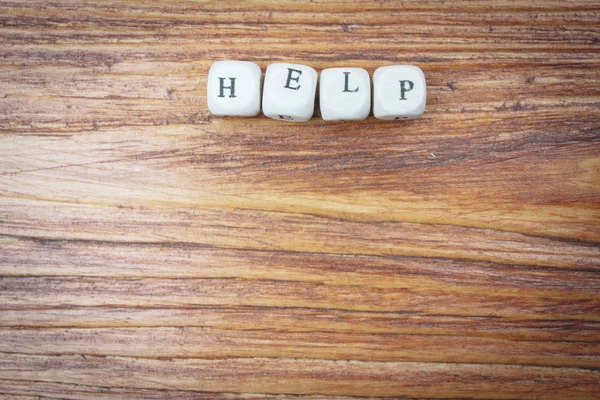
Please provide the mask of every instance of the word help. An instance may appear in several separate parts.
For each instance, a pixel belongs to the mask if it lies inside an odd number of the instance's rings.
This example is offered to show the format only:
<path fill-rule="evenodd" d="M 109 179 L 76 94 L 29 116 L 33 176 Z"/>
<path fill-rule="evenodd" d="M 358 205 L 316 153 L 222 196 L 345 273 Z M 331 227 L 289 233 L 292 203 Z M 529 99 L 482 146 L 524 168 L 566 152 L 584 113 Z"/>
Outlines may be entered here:
<path fill-rule="evenodd" d="M 264 76 L 264 85 L 262 85 L 262 74 L 259 66 L 253 62 L 241 61 L 217 61 L 210 67 L 208 78 L 207 98 L 209 110 L 216 116 L 236 116 L 249 117 L 258 115 L 261 108 L 261 86 L 262 88 L 262 110 L 265 116 L 278 120 L 302 122 L 311 119 L 313 115 L 318 76 L 317 71 L 308 66 L 298 64 L 276 63 L 269 65 Z M 369 116 L 373 98 L 373 114 L 376 118 L 384 120 L 402 120 L 418 118 L 424 113 L 426 102 L 426 83 L 423 71 L 415 66 L 395 65 L 378 68 L 374 73 L 372 89 L 369 73 L 361 68 L 329 68 L 321 71 L 319 92 L 321 117 L 326 121 L 342 121 L 364 120 Z"/>

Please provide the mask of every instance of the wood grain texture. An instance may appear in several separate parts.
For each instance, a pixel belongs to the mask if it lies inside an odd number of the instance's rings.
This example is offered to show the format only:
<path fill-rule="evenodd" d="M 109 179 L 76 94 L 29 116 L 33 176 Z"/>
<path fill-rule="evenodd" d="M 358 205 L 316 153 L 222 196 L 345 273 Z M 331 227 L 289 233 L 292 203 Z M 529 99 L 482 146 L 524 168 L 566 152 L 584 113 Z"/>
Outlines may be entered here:
<path fill-rule="evenodd" d="M 271 1 L 152 1 L 8 0 L 0 4 L 0 398 L 124 399 L 128 398 L 297 399 L 427 398 L 520 399 L 592 399 L 600 397 L 600 5 L 597 1 Z M 308 123 L 288 124 L 263 118 L 212 118 L 205 102 L 207 72 L 213 60 L 253 60 L 263 68 L 276 61 L 303 62 L 319 70 L 330 67 L 363 67 L 372 73 L 379 66 L 410 63 L 422 67 L 428 80 L 428 102 L 425 116 L 413 121 L 324 122 L 317 111 Z"/>

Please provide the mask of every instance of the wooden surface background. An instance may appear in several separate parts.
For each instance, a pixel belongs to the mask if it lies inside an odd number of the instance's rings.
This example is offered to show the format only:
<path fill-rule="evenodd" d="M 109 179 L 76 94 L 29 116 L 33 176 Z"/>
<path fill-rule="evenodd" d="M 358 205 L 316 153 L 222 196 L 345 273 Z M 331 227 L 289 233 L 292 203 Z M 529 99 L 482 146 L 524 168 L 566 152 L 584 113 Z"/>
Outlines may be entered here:
<path fill-rule="evenodd" d="M 257 399 L 354 397 L 580 399 L 600 398 L 600 3 L 596 1 L 250 1 L 100 0 L 3 0 L 0 5 L 0 392 L 4 398 L 228 398 Z M 429 87 L 426 115 L 411 122 L 367 121 L 326 123 L 317 116 L 306 124 L 283 123 L 264 118 L 212 118 L 206 106 L 206 75 L 213 60 L 254 60 L 263 68 L 275 61 L 303 62 L 319 70 L 336 66 L 364 67 L 371 73 L 379 66 L 409 63 L 424 69 Z"/>

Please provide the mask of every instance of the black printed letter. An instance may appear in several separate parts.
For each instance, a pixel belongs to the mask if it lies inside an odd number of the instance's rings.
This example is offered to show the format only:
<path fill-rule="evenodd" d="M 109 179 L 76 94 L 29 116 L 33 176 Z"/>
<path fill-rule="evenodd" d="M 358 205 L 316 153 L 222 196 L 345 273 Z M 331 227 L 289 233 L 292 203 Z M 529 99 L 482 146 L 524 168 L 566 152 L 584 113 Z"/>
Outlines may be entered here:
<path fill-rule="evenodd" d="M 345 87 L 343 91 L 344 92 L 358 92 L 359 90 L 358 86 L 357 88 L 353 90 L 349 90 L 348 86 L 349 84 L 349 76 L 350 72 L 344 72 L 345 78 Z"/>
<path fill-rule="evenodd" d="M 414 86 L 414 84 L 412 81 L 406 80 L 400 80 L 400 94 L 401 92 L 400 100 L 407 100 L 405 97 L 405 93 L 410 91 L 413 90 Z M 408 83 L 408 88 L 404 85 Z"/>
<path fill-rule="evenodd" d="M 300 84 L 296 87 L 290 87 L 291 80 L 292 81 L 298 82 L 301 74 L 302 74 L 302 71 L 294 69 L 288 68 L 288 75 L 286 85 L 283 87 L 294 90 L 298 90 L 300 88 Z M 297 72 L 299 75 L 295 77 L 291 77 L 293 72 Z"/>
<path fill-rule="evenodd" d="M 230 86 L 224 86 L 224 82 L 225 78 L 219 77 L 220 85 L 220 93 L 218 97 L 225 97 L 224 94 L 224 89 L 229 89 L 230 93 L 229 97 L 231 98 L 235 98 L 235 82 L 236 78 L 229 78 L 230 80 Z"/>

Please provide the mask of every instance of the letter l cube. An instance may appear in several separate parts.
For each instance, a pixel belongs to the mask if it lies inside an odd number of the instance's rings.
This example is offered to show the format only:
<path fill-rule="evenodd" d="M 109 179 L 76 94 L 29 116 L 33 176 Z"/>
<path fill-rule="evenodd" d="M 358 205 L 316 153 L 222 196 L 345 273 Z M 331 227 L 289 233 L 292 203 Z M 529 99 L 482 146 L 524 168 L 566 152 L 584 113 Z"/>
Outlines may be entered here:
<path fill-rule="evenodd" d="M 367 118 L 369 114 L 371 106 L 371 86 L 369 74 L 367 71 L 361 68 L 329 68 L 321 71 L 320 78 L 320 108 L 322 118 L 327 121 L 340 120 L 363 120 Z"/>

